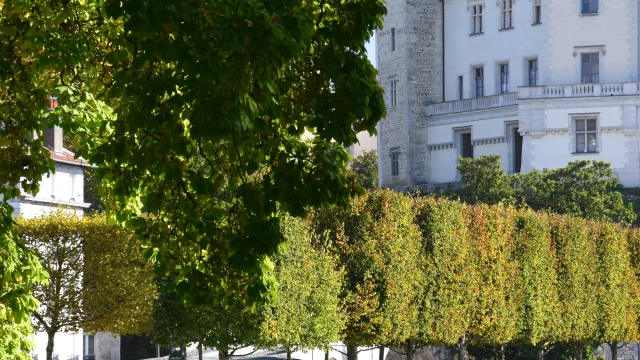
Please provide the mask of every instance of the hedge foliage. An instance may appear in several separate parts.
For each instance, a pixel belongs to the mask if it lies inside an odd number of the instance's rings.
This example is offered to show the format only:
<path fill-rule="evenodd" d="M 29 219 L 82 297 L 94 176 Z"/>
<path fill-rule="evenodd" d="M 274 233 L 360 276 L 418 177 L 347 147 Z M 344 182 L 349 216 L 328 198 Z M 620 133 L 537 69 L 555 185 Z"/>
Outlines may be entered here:
<path fill-rule="evenodd" d="M 568 216 L 539 213 L 506 205 L 471 205 L 428 197 L 412 197 L 386 190 L 368 193 L 352 201 L 350 210 L 327 209 L 314 212 L 310 221 L 317 246 L 334 251 L 344 268 L 345 279 L 340 298 L 349 315 L 343 340 L 348 344 L 404 346 L 419 343 L 425 345 L 455 345 L 462 353 L 468 343 L 499 346 L 510 343 L 528 343 L 542 349 L 554 342 L 573 343 L 576 349 L 595 342 L 636 342 L 640 340 L 640 231 L 617 224 L 587 220 Z"/>

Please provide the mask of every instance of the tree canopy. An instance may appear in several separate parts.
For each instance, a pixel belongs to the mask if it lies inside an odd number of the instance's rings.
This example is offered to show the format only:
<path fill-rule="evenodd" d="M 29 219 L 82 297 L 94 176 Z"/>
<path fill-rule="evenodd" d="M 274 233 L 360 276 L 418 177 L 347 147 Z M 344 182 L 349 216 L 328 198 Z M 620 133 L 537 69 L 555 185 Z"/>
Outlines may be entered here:
<path fill-rule="evenodd" d="M 11 169 L 0 174 L 2 246 L 9 250 L 2 258 L 2 309 L 2 323 L 25 325 L 25 315 L 36 307 L 27 287 L 45 276 L 11 231 L 11 210 L 6 201 L 19 195 L 18 184 L 25 193 L 36 194 L 41 177 L 55 168 L 43 144 L 46 127 L 60 125 L 75 137 L 76 153 L 99 167 L 96 171 L 104 204 L 111 216 L 135 231 L 150 249 L 146 256 L 154 261 L 159 272 L 179 271 L 178 290 L 191 302 L 215 302 L 224 304 L 268 300 L 276 280 L 270 275 L 269 258 L 284 239 L 280 232 L 278 207 L 294 215 L 303 215 L 307 206 L 346 205 L 348 197 L 357 191 L 347 172 L 348 155 L 343 147 L 355 143 L 357 131 L 375 132 L 375 125 L 385 114 L 382 88 L 376 82 L 376 71 L 366 57 L 365 46 L 375 27 L 382 28 L 383 0 L 280 0 L 198 1 L 72 0 L 66 2 L 2 0 L 0 8 L 0 169 Z M 1 331 L 3 349 L 22 349 L 25 338 Z M 60 106 L 48 113 L 48 97 L 57 97 Z M 197 158 L 207 166 L 195 166 Z M 313 142 L 303 141 L 309 133 Z"/>
<path fill-rule="evenodd" d="M 355 179 L 355 183 L 367 190 L 373 190 L 378 188 L 378 158 L 376 149 L 369 151 L 365 151 L 359 156 L 354 159 L 350 164 L 349 172 Z"/>
<path fill-rule="evenodd" d="M 140 334 L 150 330 L 151 300 L 155 295 L 152 283 L 152 267 L 143 261 L 141 247 L 133 234 L 117 225 L 108 225 L 104 216 L 95 216 L 80 218 L 75 213 L 60 211 L 48 215 L 31 219 L 18 218 L 15 229 L 20 238 L 36 256 L 50 277 L 49 283 L 33 286 L 34 295 L 41 305 L 32 312 L 38 330 L 48 334 L 47 359 L 51 359 L 54 348 L 54 337 L 58 332 L 83 330 L 89 332 L 107 331 L 123 334 Z"/>
<path fill-rule="evenodd" d="M 507 174 L 501 166 L 499 155 L 489 155 L 471 159 L 461 159 L 458 167 L 464 187 L 460 194 L 463 201 L 473 204 L 481 203 L 490 204 L 506 203 L 529 207 L 535 210 L 548 210 L 554 213 L 570 215 L 595 220 L 620 222 L 626 224 L 632 224 L 637 217 L 631 205 L 625 205 L 620 189 L 619 180 L 614 176 L 610 164 L 602 161 L 578 161 L 569 163 L 566 167 L 555 169 L 534 170 L 526 173 Z"/>

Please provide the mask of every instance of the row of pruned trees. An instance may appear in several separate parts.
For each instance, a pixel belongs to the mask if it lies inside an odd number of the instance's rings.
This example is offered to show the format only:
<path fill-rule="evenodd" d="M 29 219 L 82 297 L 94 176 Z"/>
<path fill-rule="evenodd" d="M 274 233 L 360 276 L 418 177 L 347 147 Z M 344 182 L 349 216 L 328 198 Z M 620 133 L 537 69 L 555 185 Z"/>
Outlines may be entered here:
<path fill-rule="evenodd" d="M 460 359 L 466 358 L 469 344 L 493 348 L 496 358 L 504 359 L 506 345 L 529 344 L 536 347 L 538 359 L 542 359 L 553 343 L 572 344 L 577 358 L 581 358 L 586 344 L 609 343 L 615 355 L 620 344 L 639 340 L 640 286 L 640 232 L 611 223 L 588 221 L 572 217 L 546 214 L 505 206 L 467 205 L 457 202 L 409 196 L 389 191 L 375 191 L 353 199 L 349 210 L 331 208 L 314 211 L 305 221 L 285 217 L 281 224 L 286 240 L 274 262 L 273 273 L 279 285 L 278 299 L 269 305 L 238 306 L 231 312 L 218 305 L 202 308 L 180 308 L 174 315 L 156 311 L 156 319 L 175 320 L 182 311 L 204 311 L 209 316 L 198 315 L 198 320 L 215 319 L 218 327 L 189 321 L 195 332 L 172 333 L 173 338 L 200 339 L 205 345 L 218 347 L 223 358 L 234 355 L 237 349 L 245 346 L 264 347 L 283 346 L 288 355 L 297 350 L 328 348 L 330 343 L 341 341 L 346 345 L 348 359 L 356 359 L 359 350 L 388 345 L 411 359 L 419 348 L 439 345 L 456 347 Z M 158 331 L 172 327 L 165 322 Z M 156 303 L 155 311 L 163 308 L 161 303 Z"/>
<path fill-rule="evenodd" d="M 346 326 L 341 338 L 353 356 L 357 345 L 393 345 L 401 348 L 410 360 L 418 347 L 438 345 L 456 346 L 460 359 L 465 359 L 467 346 L 471 343 L 494 347 L 497 358 L 504 359 L 505 345 L 515 343 L 527 343 L 537 346 L 538 359 L 542 359 L 549 345 L 558 342 L 574 344 L 576 358 L 581 359 L 585 344 L 597 342 L 610 344 L 614 356 L 620 344 L 639 340 L 638 322 L 640 311 L 640 232 L 611 223 L 595 222 L 572 217 L 547 214 L 501 206 L 471 205 L 430 198 L 413 198 L 389 191 L 378 191 L 355 199 L 350 210 L 329 209 L 315 212 L 311 221 L 316 245 L 335 254 L 345 269 L 344 285 L 339 297 L 346 310 Z"/>
<path fill-rule="evenodd" d="M 279 225 L 285 240 L 263 270 L 279 285 L 274 301 L 196 304 L 185 302 L 180 294 L 180 272 L 154 275 L 150 266 L 142 261 L 140 245 L 133 234 L 116 225 L 108 225 L 103 217 L 76 218 L 59 214 L 46 218 L 18 221 L 17 233 L 34 250 L 50 275 L 50 283 L 34 292 L 42 303 L 41 312 L 33 314 L 46 332 L 83 327 L 90 331 L 113 331 L 119 333 L 153 332 L 158 344 L 197 342 L 201 347 L 216 347 L 222 359 L 237 355 L 240 348 L 284 348 L 289 358 L 296 351 L 318 348 L 328 350 L 330 343 L 344 342 L 349 360 L 355 360 L 359 349 L 381 346 L 391 346 L 411 359 L 422 346 L 455 346 L 463 360 L 470 344 L 493 348 L 497 357 L 504 359 L 507 344 L 529 344 L 535 346 L 540 360 L 551 344 L 560 342 L 574 345 L 576 357 L 581 359 L 583 346 L 594 342 L 609 343 L 614 353 L 621 343 L 640 340 L 638 325 L 640 310 L 640 232 L 614 224 L 516 209 L 508 206 L 469 205 L 426 197 L 413 197 L 390 191 L 374 191 L 353 199 L 349 209 L 329 208 L 313 211 L 305 220 L 284 216 Z M 209 261 L 204 250 L 199 261 Z"/>

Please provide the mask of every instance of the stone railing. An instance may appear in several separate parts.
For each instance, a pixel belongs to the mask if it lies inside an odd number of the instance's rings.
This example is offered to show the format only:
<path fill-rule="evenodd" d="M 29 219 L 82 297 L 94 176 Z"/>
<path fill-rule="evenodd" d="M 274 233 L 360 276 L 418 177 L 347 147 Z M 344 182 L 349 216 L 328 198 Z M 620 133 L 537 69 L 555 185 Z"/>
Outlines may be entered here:
<path fill-rule="evenodd" d="M 640 83 L 620 83 L 598 84 L 582 84 L 560 85 L 529 87 L 519 87 L 518 99 L 521 100 L 556 98 L 587 97 L 613 96 L 634 95 L 640 95 Z"/>
<path fill-rule="evenodd" d="M 507 93 L 498 95 L 474 98 L 447 102 L 429 105 L 427 107 L 427 115 L 429 116 L 440 115 L 463 112 L 485 109 L 507 106 L 516 105 L 518 97 L 518 93 Z"/>

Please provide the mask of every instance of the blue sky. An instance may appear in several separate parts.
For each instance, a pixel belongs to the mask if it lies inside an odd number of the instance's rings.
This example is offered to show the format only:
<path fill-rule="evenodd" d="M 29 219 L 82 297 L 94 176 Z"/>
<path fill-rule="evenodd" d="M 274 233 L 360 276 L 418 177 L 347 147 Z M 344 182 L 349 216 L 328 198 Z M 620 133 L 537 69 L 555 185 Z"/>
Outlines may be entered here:
<path fill-rule="evenodd" d="M 375 50 L 375 37 L 374 35 L 366 45 L 367 53 L 369 59 L 375 68 L 376 67 L 377 67 L 376 61 Z"/>

